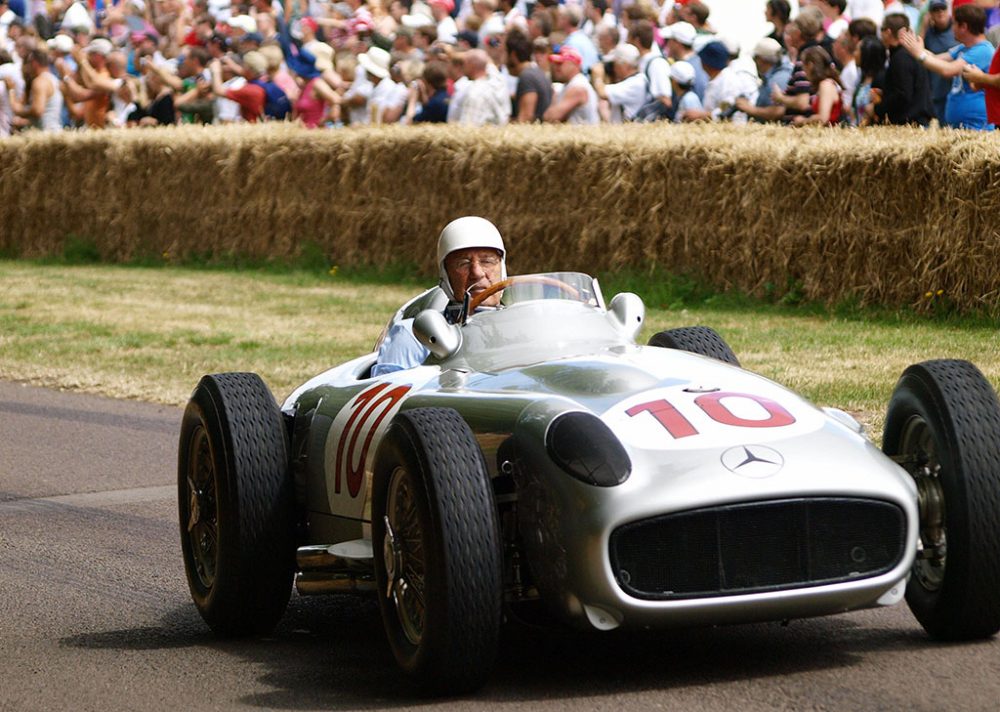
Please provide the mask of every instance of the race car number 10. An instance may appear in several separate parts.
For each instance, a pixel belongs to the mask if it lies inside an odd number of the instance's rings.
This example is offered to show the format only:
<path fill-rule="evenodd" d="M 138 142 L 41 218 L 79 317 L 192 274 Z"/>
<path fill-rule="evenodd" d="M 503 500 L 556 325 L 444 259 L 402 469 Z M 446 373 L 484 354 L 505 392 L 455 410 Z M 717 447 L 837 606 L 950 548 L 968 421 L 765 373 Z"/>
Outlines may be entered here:
<path fill-rule="evenodd" d="M 727 392 L 716 392 L 702 395 L 694 399 L 694 403 L 711 419 L 720 424 L 737 427 L 760 428 L 773 428 L 787 426 L 795 423 L 796 419 L 782 406 L 776 402 L 758 395 Z M 665 399 L 659 399 L 630 407 L 624 412 L 632 418 L 647 412 L 675 439 L 697 435 L 699 431 L 695 427 L 675 406 Z M 750 418 L 737 414 L 732 409 L 738 399 L 748 401 L 761 409 L 766 418 Z"/>

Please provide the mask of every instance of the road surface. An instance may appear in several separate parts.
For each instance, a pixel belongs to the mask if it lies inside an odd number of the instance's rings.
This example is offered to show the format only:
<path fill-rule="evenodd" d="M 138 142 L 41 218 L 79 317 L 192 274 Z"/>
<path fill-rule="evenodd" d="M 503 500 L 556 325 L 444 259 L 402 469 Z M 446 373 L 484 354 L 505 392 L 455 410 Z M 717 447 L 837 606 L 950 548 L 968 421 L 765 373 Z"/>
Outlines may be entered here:
<path fill-rule="evenodd" d="M 247 641 L 221 641 L 210 634 L 190 602 L 182 569 L 173 485 L 179 409 L 0 383 L 0 710 L 238 710 L 389 709 L 620 710 L 997 710 L 1000 697 L 1000 641 L 947 646 L 930 642 L 904 606 L 807 621 L 664 633 L 586 635 L 521 628 L 506 629 L 498 666 L 488 685 L 473 698 L 425 701 L 400 681 L 384 642 L 375 605 L 360 598 L 292 598 L 288 612 L 273 636 Z"/>

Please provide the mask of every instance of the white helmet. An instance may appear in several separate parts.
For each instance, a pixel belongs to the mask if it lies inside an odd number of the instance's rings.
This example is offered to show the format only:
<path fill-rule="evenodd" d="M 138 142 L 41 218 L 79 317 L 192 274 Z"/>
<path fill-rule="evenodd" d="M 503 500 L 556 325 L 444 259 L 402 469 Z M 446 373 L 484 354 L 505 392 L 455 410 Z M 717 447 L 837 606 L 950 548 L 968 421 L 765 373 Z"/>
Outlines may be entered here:
<path fill-rule="evenodd" d="M 500 252 L 501 268 L 501 279 L 506 279 L 505 245 L 498 229 L 489 221 L 480 217 L 468 216 L 453 220 L 442 231 L 438 239 L 437 255 L 440 277 L 440 287 L 450 299 L 456 301 L 461 298 L 454 294 L 445 267 L 445 260 L 450 253 L 469 248 L 491 248 Z"/>

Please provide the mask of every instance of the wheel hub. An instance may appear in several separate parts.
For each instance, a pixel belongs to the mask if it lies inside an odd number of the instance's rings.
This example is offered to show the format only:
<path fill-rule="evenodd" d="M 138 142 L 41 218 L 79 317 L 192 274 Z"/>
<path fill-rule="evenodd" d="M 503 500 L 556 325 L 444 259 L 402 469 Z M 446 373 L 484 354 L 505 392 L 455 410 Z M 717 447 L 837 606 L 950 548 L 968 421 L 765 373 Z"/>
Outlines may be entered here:
<path fill-rule="evenodd" d="M 410 476 L 404 468 L 397 468 L 393 473 L 389 484 L 386 513 L 384 519 L 386 534 L 383 543 L 383 558 L 386 570 L 387 583 L 385 595 L 391 600 L 403 633 L 412 645 L 419 645 L 423 635 L 425 619 L 424 584 L 424 562 L 421 524 Z"/>
<path fill-rule="evenodd" d="M 913 477 L 917 489 L 920 520 L 920 532 L 917 555 L 913 568 L 913 575 L 926 591 L 938 591 L 944 581 L 947 547 L 946 508 L 944 492 L 940 478 L 941 470 L 930 428 L 922 418 L 913 416 L 904 429 L 901 444 L 901 453 L 905 458 L 904 465 Z"/>
<path fill-rule="evenodd" d="M 187 481 L 187 495 L 188 508 L 187 533 L 195 571 L 201 584 L 206 590 L 213 586 L 215 578 L 218 537 L 218 521 L 216 505 L 215 470 L 211 447 L 207 433 L 203 427 L 198 427 L 192 435 Z"/>

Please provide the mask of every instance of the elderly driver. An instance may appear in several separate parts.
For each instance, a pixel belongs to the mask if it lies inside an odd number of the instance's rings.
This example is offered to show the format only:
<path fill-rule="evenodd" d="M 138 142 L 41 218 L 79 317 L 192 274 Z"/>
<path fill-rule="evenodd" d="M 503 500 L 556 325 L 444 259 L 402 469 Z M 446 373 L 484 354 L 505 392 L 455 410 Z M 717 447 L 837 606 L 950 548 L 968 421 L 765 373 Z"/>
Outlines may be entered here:
<path fill-rule="evenodd" d="M 447 318 L 454 319 L 460 311 L 466 295 L 473 298 L 506 277 L 505 248 L 502 236 L 492 223 L 480 217 L 468 216 L 451 221 L 443 230 L 438 238 L 437 259 L 440 275 L 439 286 L 450 302 L 444 311 Z M 374 377 L 420 365 L 429 354 L 428 349 L 418 342 L 412 331 L 413 319 L 404 319 L 391 328 L 380 346 L 377 360 L 370 373 Z M 497 292 L 484 300 L 478 308 L 494 308 L 500 304 L 501 292 Z"/>

